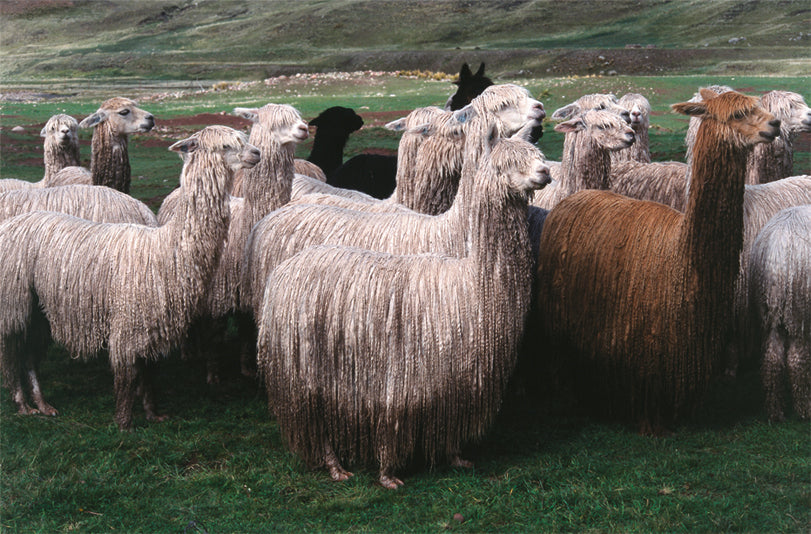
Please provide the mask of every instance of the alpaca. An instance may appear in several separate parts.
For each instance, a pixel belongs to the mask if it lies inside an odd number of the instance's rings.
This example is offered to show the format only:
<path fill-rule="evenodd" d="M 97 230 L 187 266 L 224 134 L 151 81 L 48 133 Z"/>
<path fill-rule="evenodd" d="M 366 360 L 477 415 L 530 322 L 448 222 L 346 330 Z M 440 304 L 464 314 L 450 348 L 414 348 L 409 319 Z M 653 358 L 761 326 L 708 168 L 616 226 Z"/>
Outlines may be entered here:
<path fill-rule="evenodd" d="M 452 114 L 436 107 L 416 108 L 408 116 L 386 124 L 387 128 L 403 132 L 398 149 L 397 185 L 391 196 L 383 200 L 372 199 L 359 195 L 308 194 L 294 198 L 296 203 L 314 203 L 372 212 L 405 211 L 410 210 L 433 215 L 444 212 L 449 208 L 456 193 L 462 164 L 461 159 L 464 140 L 462 124 L 455 120 Z"/>
<path fill-rule="evenodd" d="M 485 64 L 483 61 L 474 75 L 467 63 L 463 63 L 458 76 L 457 80 L 453 82 L 457 86 L 457 90 L 447 101 L 444 107 L 445 111 L 455 111 L 461 109 L 468 104 L 488 87 L 495 84 L 490 78 L 484 75 Z"/>
<path fill-rule="evenodd" d="M 322 169 L 325 175 L 332 174 L 343 162 L 343 152 L 347 141 L 350 134 L 360 129 L 364 124 L 362 119 L 355 111 L 350 108 L 338 106 L 334 106 L 323 111 L 308 123 L 316 128 L 312 149 L 307 159 Z"/>
<path fill-rule="evenodd" d="M 35 370 L 40 355 L 32 353 L 27 342 L 40 342 L 48 332 L 73 355 L 87 357 L 107 349 L 114 375 L 116 398 L 115 419 L 120 429 L 131 428 L 136 379 L 145 361 L 167 353 L 178 343 L 201 302 L 224 241 L 228 219 L 227 193 L 236 165 L 253 165 L 259 160 L 259 150 L 247 143 L 246 135 L 224 126 L 210 126 L 188 139 L 176 143 L 169 149 L 187 153 L 182 179 L 186 199 L 173 220 L 161 227 L 91 222 L 60 213 L 38 211 L 26 213 L 0 223 L 0 254 L 5 260 L 0 267 L 0 299 L 4 304 L 0 319 L 0 360 L 4 379 L 21 414 L 36 413 L 26 402 L 22 384 L 27 378 L 38 412 L 56 416 L 56 410 L 43 400 Z M 150 419 L 157 417 L 144 394 L 144 406 Z"/>
<path fill-rule="evenodd" d="M 36 187 L 51 187 L 59 185 L 67 185 L 67 182 L 54 182 L 54 175 L 63 168 L 71 166 L 78 166 L 80 162 L 79 142 L 77 133 L 78 123 L 73 117 L 63 114 L 58 114 L 49 118 L 41 131 L 40 136 L 44 138 L 43 160 L 44 164 L 44 176 L 39 182 L 29 182 L 24 180 L 8 179 L 0 180 L 0 192 L 23 188 Z M 89 176 L 78 176 L 79 179 L 68 183 L 90 183 Z"/>
<path fill-rule="evenodd" d="M 753 245 L 749 265 L 752 311 L 763 337 L 762 346 L 762 375 L 766 398 L 766 407 L 770 420 L 784 420 L 784 409 L 787 405 L 784 390 L 790 391 L 795 412 L 803 419 L 811 418 L 811 204 L 781 211 L 763 227 Z"/>
<path fill-rule="evenodd" d="M 611 163 L 611 152 L 626 149 L 635 142 L 634 130 L 615 113 L 603 110 L 588 110 L 567 121 L 555 125 L 555 131 L 565 133 L 563 155 L 558 176 L 555 182 L 549 186 L 535 192 L 530 204 L 550 211 L 563 199 L 577 191 L 585 189 L 607 189 Z"/>
<path fill-rule="evenodd" d="M 746 184 L 744 191 L 743 214 L 743 240 L 740 258 L 740 269 L 735 284 L 735 298 L 732 312 L 734 331 L 725 355 L 724 370 L 727 375 L 735 377 L 739 365 L 753 359 L 756 353 L 752 350 L 758 343 L 752 336 L 754 329 L 750 321 L 750 290 L 749 285 L 750 275 L 748 269 L 755 240 L 763 227 L 776 215 L 783 210 L 797 206 L 811 204 L 811 174 L 785 178 L 772 182 L 760 184 Z"/>
<path fill-rule="evenodd" d="M 577 115 L 589 110 L 604 110 L 615 113 L 621 117 L 625 122 L 630 123 L 630 114 L 627 109 L 619 105 L 616 96 L 612 94 L 593 93 L 582 96 L 575 101 L 554 111 L 551 117 L 553 120 L 562 121 L 570 119 Z M 554 182 L 558 181 L 562 172 L 561 163 L 554 161 L 548 161 L 552 178 Z"/>
<path fill-rule="evenodd" d="M 537 300 L 543 320 L 540 326 L 548 340 L 578 369 L 577 385 L 598 398 L 598 404 L 637 420 L 643 433 L 658 433 L 697 405 L 712 376 L 731 322 L 729 318 L 743 232 L 743 196 L 746 154 L 753 144 L 772 141 L 779 131 L 779 121 L 758 106 L 757 99 L 734 92 L 717 95 L 711 91 L 702 91 L 705 102 L 673 104 L 676 112 L 703 117 L 694 148 L 694 182 L 685 214 L 658 203 L 631 199 L 609 191 L 581 191 L 563 200 L 547 217 L 539 247 Z"/>
<path fill-rule="evenodd" d="M 761 106 L 781 121 L 781 132 L 778 138 L 771 144 L 757 145 L 749 155 L 747 169 L 747 184 L 768 183 L 792 175 L 793 167 L 793 142 L 801 132 L 811 132 L 811 109 L 805 102 L 802 96 L 793 92 L 776 90 L 768 92 L 761 96 Z"/>
<path fill-rule="evenodd" d="M 472 197 L 473 181 L 481 147 L 481 131 L 492 123 L 501 136 L 520 136 L 527 125 L 535 126 L 543 116 L 543 106 L 531 97 L 526 89 L 516 86 L 492 86 L 468 107 L 453 113 L 457 118 L 465 122 L 467 134 L 464 149 L 463 166 L 457 194 L 450 209 L 438 216 L 429 216 L 413 212 L 395 213 L 372 213 L 321 205 L 303 204 L 291 204 L 267 216 L 253 228 L 245 247 L 240 288 L 243 309 L 257 316 L 267 277 L 277 264 L 308 246 L 323 244 L 336 244 L 386 252 L 406 254 L 433 252 L 458 257 L 465 255 L 469 221 L 467 215 Z"/>
<path fill-rule="evenodd" d="M 293 176 L 293 162 L 296 145 L 308 137 L 308 128 L 296 109 L 288 105 L 268 104 L 260 108 L 236 108 L 233 112 L 253 122 L 248 142 L 260 149 L 262 155 L 259 164 L 243 171 L 243 199 L 230 199 L 231 217 L 221 255 L 207 288 L 199 319 L 195 320 L 190 331 L 190 339 L 198 341 L 224 330 L 224 325 L 218 326 L 228 315 L 238 310 L 239 283 L 241 263 L 246 242 L 253 226 L 266 215 L 289 202 Z M 207 383 L 218 383 L 217 355 L 209 347 L 197 342 L 196 352 L 203 353 L 208 366 Z"/>
<path fill-rule="evenodd" d="M 481 157 L 475 183 L 475 201 L 471 213 L 470 254 L 465 258 L 452 258 L 429 254 L 401 256 L 341 247 L 313 247 L 277 266 L 268 281 L 259 322 L 258 362 L 268 393 L 268 399 L 289 447 L 311 465 L 325 465 L 334 481 L 352 477 L 342 463 L 378 462 L 380 485 L 394 490 L 404 483 L 394 475 L 419 452 L 432 464 L 446 459 L 459 466 L 473 465 L 458 457 L 464 443 L 481 438 L 495 417 L 513 367 L 528 305 L 531 276 L 526 220 L 528 192 L 548 182 L 548 171 L 538 150 L 521 139 L 503 139 Z"/>
<path fill-rule="evenodd" d="M 621 162 L 628 161 L 637 161 L 643 163 L 651 163 L 649 140 L 649 134 L 651 107 L 650 103 L 643 95 L 636 93 L 627 93 L 618 100 L 618 105 L 629 111 L 630 124 L 634 132 L 635 142 L 629 148 L 611 153 L 611 159 L 612 167 Z"/>
<path fill-rule="evenodd" d="M 79 126 L 83 128 L 94 127 L 91 145 L 91 160 L 90 173 L 92 177 L 91 181 L 92 185 L 104 185 L 129 194 L 131 181 L 131 171 L 128 154 L 128 139 L 130 134 L 148 132 L 155 126 L 154 116 L 138 107 L 134 101 L 120 96 L 106 100 L 97 111 L 80 122 Z M 76 175 L 86 175 L 87 169 L 80 167 L 66 167 L 53 177 L 59 183 L 77 179 Z"/>
<path fill-rule="evenodd" d="M 479 95 L 495 83 L 490 78 L 484 75 L 485 65 L 483 61 L 474 75 L 468 66 L 465 62 L 461 68 L 457 81 L 452 82 L 458 87 L 456 91 L 446 102 L 444 109 L 447 111 L 454 111 L 459 110 L 469 104 Z M 539 122 L 530 128 L 525 138 L 530 142 L 534 144 L 543 136 L 543 124 Z"/>

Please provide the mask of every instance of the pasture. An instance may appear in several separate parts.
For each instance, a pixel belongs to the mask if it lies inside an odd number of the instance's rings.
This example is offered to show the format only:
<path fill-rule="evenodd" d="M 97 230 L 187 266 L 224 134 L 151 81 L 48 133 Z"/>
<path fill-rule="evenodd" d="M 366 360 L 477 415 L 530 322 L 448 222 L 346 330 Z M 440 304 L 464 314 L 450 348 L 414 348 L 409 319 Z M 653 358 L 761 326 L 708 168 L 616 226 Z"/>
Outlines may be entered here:
<path fill-rule="evenodd" d="M 238 375 L 235 330 L 222 350 L 235 361 L 221 385 L 206 386 L 203 364 L 173 356 L 160 363 L 159 402 L 169 421 L 149 424 L 137 410 L 134 431 L 122 434 L 113 423 L 112 376 L 104 359 L 87 362 L 71 359 L 62 348 L 52 347 L 40 373 L 44 388 L 59 417 L 19 417 L 5 387 L 0 398 L 0 528 L 9 532 L 160 532 L 383 531 L 537 532 L 541 531 L 704 532 L 708 531 L 799 532 L 811 528 L 811 436 L 808 424 L 791 416 L 782 424 L 767 422 L 756 368 L 743 368 L 737 380 L 719 379 L 711 389 L 702 411 L 665 438 L 642 437 L 627 425 L 590 419 L 573 412 L 570 397 L 544 392 L 544 377 L 533 377 L 511 389 L 496 424 L 482 441 L 463 451 L 477 466 L 470 471 L 443 466 L 406 473 L 405 487 L 391 492 L 376 485 L 374 470 L 356 469 L 352 480 L 335 484 L 324 471 L 312 471 L 285 449 L 259 382 Z M 294 105 L 307 120 L 333 104 L 353 107 L 364 118 L 365 127 L 351 136 L 345 156 L 368 150 L 393 153 L 399 137 L 381 126 L 418 106 L 442 105 L 453 89 L 448 77 L 369 72 L 349 75 L 301 75 L 250 82 L 69 83 L 20 87 L 15 97 L 0 102 L 0 176 L 37 180 L 41 175 L 41 127 L 51 114 L 62 112 L 81 118 L 94 111 L 102 100 L 115 95 L 133 97 L 157 119 L 152 132 L 131 136 L 132 193 L 155 209 L 176 185 L 182 162 L 166 147 L 206 124 L 221 123 L 247 130 L 248 123 L 229 115 L 233 107 L 281 103 Z M 751 95 L 778 88 L 799 92 L 809 101 L 809 77 L 695 76 L 500 78 L 529 88 L 550 112 L 584 94 L 594 92 L 641 92 L 652 102 L 651 151 L 654 160 L 683 160 L 686 119 L 669 112 L 669 104 L 687 99 L 702 85 L 719 82 Z M 811 135 L 803 134 L 795 146 L 795 174 L 811 173 Z M 539 145 L 549 159 L 560 159 L 562 138 L 547 120 Z M 83 162 L 89 157 L 89 132 L 81 131 Z M 308 155 L 312 139 L 297 148 L 300 158 Z"/>

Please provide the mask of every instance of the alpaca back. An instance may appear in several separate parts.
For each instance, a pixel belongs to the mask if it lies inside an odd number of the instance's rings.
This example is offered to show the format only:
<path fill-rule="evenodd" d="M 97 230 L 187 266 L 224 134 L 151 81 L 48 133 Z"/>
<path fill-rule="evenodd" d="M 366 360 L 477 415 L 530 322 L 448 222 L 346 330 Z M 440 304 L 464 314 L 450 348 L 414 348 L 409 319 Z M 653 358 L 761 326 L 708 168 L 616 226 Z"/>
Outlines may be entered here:
<path fill-rule="evenodd" d="M 749 276 L 753 306 L 763 321 L 762 325 L 770 330 L 785 329 L 789 336 L 808 341 L 811 330 L 811 256 L 811 204 L 787 209 L 780 212 L 767 223 L 759 233 L 753 245 L 749 260 Z"/>
<path fill-rule="evenodd" d="M 100 222 L 141 224 L 148 226 L 157 226 L 157 220 L 153 212 L 143 203 L 121 192 L 102 186 L 80 185 L 67 185 L 59 187 L 10 191 L 0 195 L 0 221 L 25 212 L 40 210 L 52 211 L 69 214 L 85 219 Z"/>

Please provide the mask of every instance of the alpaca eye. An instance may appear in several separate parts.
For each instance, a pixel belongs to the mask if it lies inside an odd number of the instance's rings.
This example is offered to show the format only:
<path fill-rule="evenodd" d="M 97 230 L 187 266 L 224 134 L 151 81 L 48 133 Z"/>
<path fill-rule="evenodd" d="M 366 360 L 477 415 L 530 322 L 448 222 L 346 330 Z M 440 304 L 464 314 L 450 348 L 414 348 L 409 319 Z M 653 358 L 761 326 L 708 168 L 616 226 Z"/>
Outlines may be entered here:
<path fill-rule="evenodd" d="M 733 114 L 733 118 L 736 120 L 743 120 L 746 116 L 746 114 L 742 111 L 738 111 Z"/>
<path fill-rule="evenodd" d="M 120 111 L 119 110 L 119 115 L 123 116 L 127 116 L 130 112 L 130 110 L 128 109 L 124 109 Z"/>

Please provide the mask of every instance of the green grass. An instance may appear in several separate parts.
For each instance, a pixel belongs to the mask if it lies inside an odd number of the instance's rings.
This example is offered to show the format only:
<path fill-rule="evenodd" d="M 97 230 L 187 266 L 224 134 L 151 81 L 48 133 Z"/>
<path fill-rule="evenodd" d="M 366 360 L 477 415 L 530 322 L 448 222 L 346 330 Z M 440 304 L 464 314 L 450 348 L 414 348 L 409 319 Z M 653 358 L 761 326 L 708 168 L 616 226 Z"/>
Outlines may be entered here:
<path fill-rule="evenodd" d="M 62 411 L 57 418 L 17 416 L 7 393 L 0 400 L 2 471 L 2 528 L 9 532 L 123 531 L 128 532 L 398 531 L 529 532 L 567 531 L 676 532 L 736 531 L 755 532 L 800 532 L 809 528 L 809 424 L 792 418 L 780 425 L 767 424 L 758 403 L 757 378 L 747 374 L 738 384 L 719 384 L 702 417 L 677 429 L 673 437 L 644 438 L 623 425 L 597 422 L 568 415 L 565 405 L 543 396 L 510 396 L 496 425 L 484 441 L 465 452 L 477 464 L 473 472 L 443 467 L 406 473 L 404 488 L 392 492 L 375 485 L 374 469 L 358 468 L 355 477 L 346 483 L 333 483 L 324 471 L 311 471 L 284 449 L 276 424 L 267 413 L 263 392 L 253 381 L 232 375 L 223 386 L 206 387 L 200 362 L 182 362 L 174 357 L 164 362 L 160 379 L 163 407 L 173 418 L 162 424 L 147 424 L 138 413 L 134 432 L 120 433 L 112 422 L 112 379 L 104 361 L 81 362 L 69 359 L 61 350 L 52 350 L 41 374 L 50 401 Z"/>
<path fill-rule="evenodd" d="M 61 413 L 55 418 L 17 416 L 7 389 L 0 391 L 0 529 L 6 532 L 203 532 L 332 531 L 587 532 L 808 532 L 811 526 L 811 435 L 808 423 L 792 417 L 783 424 L 767 423 L 756 372 L 747 369 L 736 383 L 716 383 L 703 411 L 667 438 L 643 438 L 624 425 L 574 416 L 568 398 L 513 388 L 496 423 L 481 443 L 471 445 L 464 454 L 476 463 L 475 470 L 413 468 L 403 476 L 407 485 L 394 493 L 376 485 L 374 467 L 355 467 L 356 477 L 345 483 L 333 483 L 324 471 L 312 471 L 285 448 L 275 422 L 268 413 L 263 388 L 231 369 L 222 386 L 206 387 L 201 363 L 172 358 L 162 363 L 159 385 L 161 408 L 173 417 L 163 424 L 148 424 L 138 410 L 133 432 L 120 433 L 113 423 L 112 379 L 105 360 L 75 361 L 55 346 L 43 366 L 41 376 L 46 397 Z M 39 128 L 52 113 L 90 114 L 102 99 L 122 92 L 139 98 L 142 106 L 161 120 L 272 102 L 292 103 L 309 119 L 331 104 L 351 105 L 367 116 L 367 124 L 382 124 L 377 112 L 404 112 L 414 107 L 445 102 L 451 88 L 450 83 L 388 76 L 363 83 L 338 79 L 314 86 L 298 77 L 270 86 L 259 83 L 227 91 L 198 93 L 189 86 L 181 94 L 156 97 L 155 92 L 175 92 L 127 83 L 116 88 L 114 79 L 82 86 L 72 81 L 40 86 L 43 92 L 77 91 L 78 95 L 39 102 L 0 102 L 1 145 L 0 176 L 41 177 Z M 640 92 L 650 97 L 653 107 L 651 142 L 655 159 L 681 159 L 686 121 L 668 111 L 669 104 L 689 98 L 699 85 L 722 82 L 752 94 L 779 87 L 799 92 L 809 99 L 809 77 L 694 76 L 620 77 L 571 77 L 515 80 L 531 89 L 551 111 L 585 93 L 597 91 Z M 197 127 L 190 126 L 167 132 L 158 131 L 131 137 L 133 193 L 156 209 L 162 197 L 176 186 L 181 161 L 165 147 Z M 357 132 L 347 151 L 351 153 L 369 146 L 395 148 L 398 137 L 377 126 Z M 539 144 L 549 158 L 560 158 L 562 137 L 549 126 Z M 809 146 L 799 147 L 794 171 L 810 173 Z M 89 132 L 82 132 L 84 157 L 89 155 Z M 24 125 L 25 133 L 10 132 L 14 125 Z"/>

